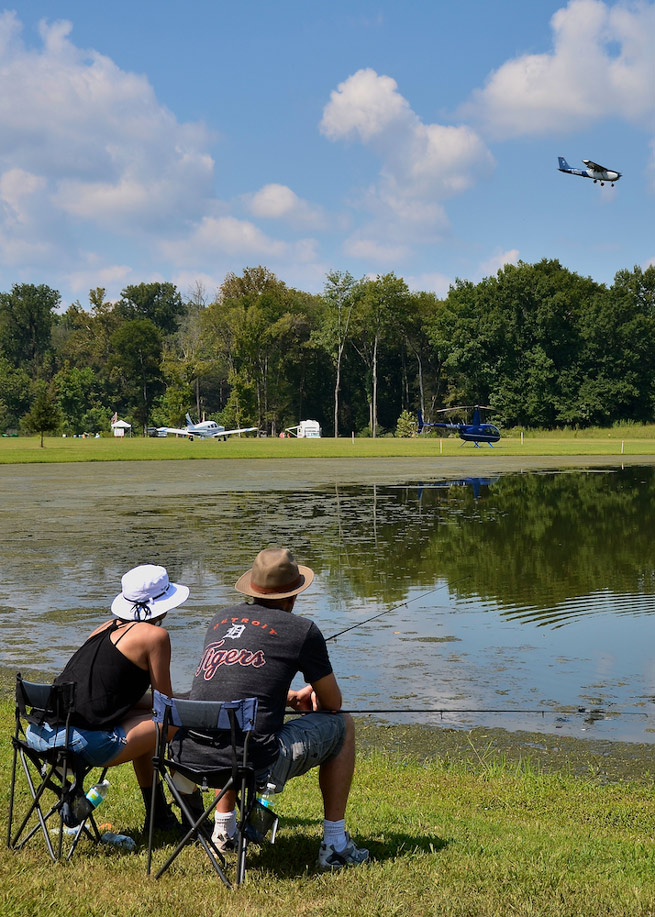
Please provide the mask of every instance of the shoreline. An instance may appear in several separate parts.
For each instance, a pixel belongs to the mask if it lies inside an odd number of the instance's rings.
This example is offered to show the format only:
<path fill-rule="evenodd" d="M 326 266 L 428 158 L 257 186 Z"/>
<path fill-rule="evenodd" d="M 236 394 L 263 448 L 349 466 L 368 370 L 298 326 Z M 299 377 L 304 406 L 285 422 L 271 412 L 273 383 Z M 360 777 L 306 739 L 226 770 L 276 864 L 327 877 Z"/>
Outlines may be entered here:
<path fill-rule="evenodd" d="M 457 767 L 471 767 L 476 770 L 502 767 L 548 774 L 560 773 L 589 780 L 602 784 L 632 782 L 649 785 L 655 781 L 655 761 L 652 744 L 524 731 L 511 731 L 496 727 L 488 728 L 477 726 L 470 729 L 436 725 L 391 724 L 360 715 L 355 717 L 357 750 L 360 755 L 382 754 L 395 759 L 409 758 L 422 764 L 438 757 Z M 16 671 L 4 665 L 0 670 L 0 704 L 7 704 L 7 713 L 13 715 L 13 698 Z M 34 670 L 25 672 L 27 679 L 48 683 L 55 676 Z"/>
<path fill-rule="evenodd" d="M 523 769 L 549 774 L 559 773 L 591 780 L 602 784 L 632 782 L 650 785 L 655 781 L 653 746 L 647 743 L 628 742 L 519 731 L 513 732 L 498 728 L 475 727 L 471 729 L 457 729 L 441 726 L 384 724 L 359 717 L 355 720 L 358 753 L 381 753 L 396 757 L 409 757 L 422 763 L 439 756 L 456 766 L 473 766 L 476 770 L 507 766 L 512 770 Z"/>

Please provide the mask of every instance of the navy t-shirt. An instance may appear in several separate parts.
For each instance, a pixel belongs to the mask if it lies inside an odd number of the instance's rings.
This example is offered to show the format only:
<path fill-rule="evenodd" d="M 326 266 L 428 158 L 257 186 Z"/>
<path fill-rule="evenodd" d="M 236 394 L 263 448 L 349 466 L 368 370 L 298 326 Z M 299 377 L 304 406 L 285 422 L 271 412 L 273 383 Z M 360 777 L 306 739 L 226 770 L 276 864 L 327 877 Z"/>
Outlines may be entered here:
<path fill-rule="evenodd" d="M 250 743 L 250 756 L 257 770 L 268 767 L 277 755 L 276 734 L 283 724 L 287 697 L 294 676 L 300 672 L 307 683 L 313 683 L 333 672 L 323 635 L 311 620 L 282 610 L 245 602 L 217 613 L 208 627 L 202 656 L 196 670 L 189 699 L 200 700 L 231 700 L 255 696 L 259 701 L 256 728 Z M 217 761 L 217 750 L 196 744 L 192 750 L 188 739 L 184 744 L 183 759 L 208 764 Z M 221 755 L 224 764 L 229 760 Z"/>

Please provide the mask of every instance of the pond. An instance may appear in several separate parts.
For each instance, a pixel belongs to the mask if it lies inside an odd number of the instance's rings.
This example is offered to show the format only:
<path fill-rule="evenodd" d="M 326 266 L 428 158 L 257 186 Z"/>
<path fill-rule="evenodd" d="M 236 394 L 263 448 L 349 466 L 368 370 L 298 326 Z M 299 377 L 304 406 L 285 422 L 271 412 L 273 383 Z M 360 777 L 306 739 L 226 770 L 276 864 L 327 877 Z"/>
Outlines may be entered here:
<path fill-rule="evenodd" d="M 373 712 L 376 719 L 392 722 L 429 722 L 461 727 L 481 725 L 646 742 L 655 741 L 655 649 L 650 640 L 655 609 L 655 558 L 651 512 L 655 501 L 655 467 L 643 465 L 505 471 L 507 462 L 465 459 L 454 466 L 435 461 L 333 462 L 204 461 L 0 467 L 3 530 L 0 665 L 5 672 L 55 674 L 91 629 L 104 620 L 123 571 L 140 562 L 166 564 L 173 579 L 190 586 L 190 600 L 166 618 L 173 645 L 173 679 L 176 690 L 188 690 L 208 622 L 216 607 L 235 602 L 232 586 L 263 545 L 285 544 L 317 573 L 314 587 L 298 599 L 297 612 L 312 616 L 330 639 L 330 652 L 348 709 Z M 416 714 L 397 710 L 471 711 Z"/>

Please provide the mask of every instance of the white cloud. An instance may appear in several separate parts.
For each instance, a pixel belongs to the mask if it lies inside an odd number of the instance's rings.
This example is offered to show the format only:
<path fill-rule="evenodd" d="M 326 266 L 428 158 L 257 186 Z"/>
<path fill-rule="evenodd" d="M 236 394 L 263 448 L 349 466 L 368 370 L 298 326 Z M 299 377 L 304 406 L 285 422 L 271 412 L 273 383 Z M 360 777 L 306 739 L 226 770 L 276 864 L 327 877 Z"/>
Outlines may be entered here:
<path fill-rule="evenodd" d="M 217 265 L 226 270 L 239 269 L 241 264 L 276 261 L 303 272 L 316 271 L 318 241 L 313 238 L 277 238 L 278 226 L 269 234 L 260 228 L 261 220 L 284 222 L 287 231 L 324 229 L 328 221 L 320 207 L 304 200 L 286 185 L 271 183 L 228 204 L 215 197 L 215 164 L 209 152 L 212 135 L 202 124 L 180 122 L 157 98 L 147 77 L 124 71 L 105 55 L 75 46 L 69 22 L 40 23 L 38 41 L 30 46 L 22 35 L 22 25 L 15 12 L 0 13 L 0 161 L 0 263 L 16 274 L 48 270 L 49 282 L 66 286 L 73 298 L 100 284 L 117 295 L 126 282 L 147 279 L 164 256 L 181 277 L 197 277 L 197 267 L 214 283 Z M 234 215 L 245 206 L 253 219 L 239 219 Z"/>
<path fill-rule="evenodd" d="M 378 182 L 360 194 L 361 206 L 373 214 L 378 248 L 390 244 L 397 249 L 399 237 L 408 242 L 426 242 L 430 234 L 440 233 L 449 225 L 442 202 L 448 198 L 466 191 L 480 178 L 488 175 L 493 165 L 491 154 L 474 130 L 467 126 L 452 126 L 423 123 L 399 91 L 395 80 L 369 68 L 357 71 L 333 91 L 323 113 L 320 129 L 329 140 L 356 140 L 372 150 L 380 159 Z M 365 227 L 363 235 L 372 234 Z"/>
<path fill-rule="evenodd" d="M 338 89 L 331 93 L 329 102 L 325 107 L 320 127 L 323 134 L 332 140 L 351 139 L 355 137 L 365 144 L 370 142 L 403 121 L 410 121 L 415 117 L 407 101 L 397 91 L 397 83 L 392 77 L 380 75 L 370 68 L 360 70 L 339 85 Z"/>
<path fill-rule="evenodd" d="M 232 216 L 204 217 L 191 233 L 176 240 L 166 240 L 161 243 L 161 249 L 166 258 L 176 264 L 192 265 L 222 257 L 242 258 L 250 262 L 254 259 L 273 259 L 305 263 L 316 259 L 316 239 L 301 239 L 291 242 L 279 240 L 265 234 L 253 222 L 238 219 Z"/>
<path fill-rule="evenodd" d="M 406 277 L 405 279 L 409 288 L 413 292 L 421 292 L 425 291 L 434 293 L 440 298 L 445 298 L 455 279 L 439 272 L 427 272 Z"/>
<path fill-rule="evenodd" d="M 118 300 L 121 291 L 132 279 L 133 269 L 127 265 L 119 265 L 103 264 L 99 256 L 90 253 L 87 257 L 88 266 L 82 269 L 69 272 L 65 278 L 72 291 L 79 297 L 83 297 L 88 291 L 97 287 L 104 287 L 107 292 L 107 300 Z M 139 282 L 144 278 L 139 277 Z"/>
<path fill-rule="evenodd" d="M 596 0 L 572 0 L 567 6 L 557 11 L 552 17 L 553 47 L 549 53 L 523 55 L 507 62 L 490 75 L 484 88 L 475 91 L 470 102 L 463 106 L 460 113 L 478 121 L 491 136 L 504 138 L 528 134 L 538 134 L 574 129 L 599 119 L 618 116 L 649 130 L 655 127 L 655 5 L 648 3 L 612 5 Z"/>
<path fill-rule="evenodd" d="M 504 252 L 495 254 L 483 262 L 479 265 L 478 274 L 481 278 L 494 275 L 505 266 L 510 264 L 514 265 L 518 263 L 520 254 L 518 249 L 512 249 Z"/>
<path fill-rule="evenodd" d="M 166 241 L 162 243 L 163 252 L 174 262 L 198 263 L 206 258 L 222 254 L 250 257 L 260 257 L 279 256 L 285 250 L 285 243 L 266 236 L 254 223 L 230 216 L 210 217 L 202 219 L 191 234 L 176 241 Z"/>
<path fill-rule="evenodd" d="M 250 195 L 245 195 L 246 203 L 250 213 L 257 218 L 276 220 L 283 220 L 294 226 L 303 226 L 317 228 L 322 228 L 326 222 L 320 207 L 311 204 L 297 195 L 288 186 L 276 183 L 272 183 L 263 187 L 258 191 Z"/>
<path fill-rule="evenodd" d="M 106 227 L 108 222 L 127 230 L 149 225 L 165 216 L 192 215 L 202 210 L 213 183 L 213 161 L 206 151 L 210 136 L 202 125 L 178 122 L 171 112 L 159 103 L 146 77 L 122 71 L 110 59 L 94 51 L 79 50 L 70 40 L 70 22 L 40 23 L 41 49 L 27 48 L 21 39 L 21 25 L 14 12 L 0 13 L 0 114 L 0 169 L 10 170 L 19 167 L 41 179 L 41 191 L 62 212 Z"/>
<path fill-rule="evenodd" d="M 384 244 L 372 238 L 367 238 L 356 235 L 345 240 L 342 247 L 343 252 L 347 256 L 374 262 L 380 264 L 386 264 L 405 260 L 409 253 L 407 246 L 400 245 Z"/>

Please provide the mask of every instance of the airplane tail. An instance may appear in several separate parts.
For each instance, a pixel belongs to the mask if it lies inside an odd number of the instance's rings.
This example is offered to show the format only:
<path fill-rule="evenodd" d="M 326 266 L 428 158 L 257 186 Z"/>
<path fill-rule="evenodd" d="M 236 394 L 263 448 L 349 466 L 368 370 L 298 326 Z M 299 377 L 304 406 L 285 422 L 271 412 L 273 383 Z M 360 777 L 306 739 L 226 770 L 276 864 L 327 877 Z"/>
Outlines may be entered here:
<path fill-rule="evenodd" d="M 571 168 L 566 160 L 563 156 L 559 156 L 558 159 L 559 165 L 559 169 L 565 171 L 563 170 L 568 170 Z"/>
<path fill-rule="evenodd" d="M 424 426 L 423 416 L 421 410 L 418 410 L 417 419 L 418 417 L 418 431 L 419 435 L 421 433 Z"/>
<path fill-rule="evenodd" d="M 187 411 L 186 416 L 186 422 L 188 426 L 195 426 L 195 425 L 191 418 L 189 413 Z"/>

